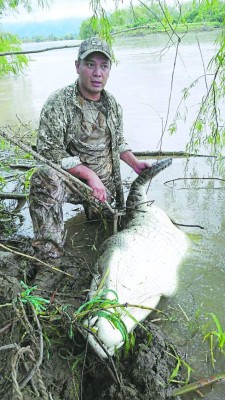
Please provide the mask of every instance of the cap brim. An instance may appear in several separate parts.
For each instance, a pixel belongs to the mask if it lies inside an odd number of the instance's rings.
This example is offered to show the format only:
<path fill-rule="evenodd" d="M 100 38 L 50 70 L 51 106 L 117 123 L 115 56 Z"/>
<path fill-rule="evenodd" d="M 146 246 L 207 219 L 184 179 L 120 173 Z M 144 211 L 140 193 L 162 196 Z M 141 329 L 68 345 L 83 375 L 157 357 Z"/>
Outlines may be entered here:
<path fill-rule="evenodd" d="M 89 55 L 93 53 L 101 53 L 105 55 L 111 62 L 112 60 L 112 59 L 108 53 L 103 50 L 91 49 L 92 50 L 88 50 L 81 55 L 79 55 L 79 58 L 83 60 L 84 59 Z"/>

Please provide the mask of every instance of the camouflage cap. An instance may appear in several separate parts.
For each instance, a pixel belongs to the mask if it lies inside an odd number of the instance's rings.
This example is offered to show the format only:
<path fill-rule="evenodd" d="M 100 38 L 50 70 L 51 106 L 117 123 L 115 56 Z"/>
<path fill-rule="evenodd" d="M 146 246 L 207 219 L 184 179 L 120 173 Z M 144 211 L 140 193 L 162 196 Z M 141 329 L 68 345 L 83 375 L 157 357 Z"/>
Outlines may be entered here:
<path fill-rule="evenodd" d="M 84 59 L 90 54 L 94 52 L 100 52 L 107 56 L 112 63 L 112 54 L 109 46 L 107 42 L 104 41 L 97 37 L 92 37 L 92 38 L 85 40 L 81 43 L 79 49 L 78 54 L 78 58 L 83 59 Z"/>

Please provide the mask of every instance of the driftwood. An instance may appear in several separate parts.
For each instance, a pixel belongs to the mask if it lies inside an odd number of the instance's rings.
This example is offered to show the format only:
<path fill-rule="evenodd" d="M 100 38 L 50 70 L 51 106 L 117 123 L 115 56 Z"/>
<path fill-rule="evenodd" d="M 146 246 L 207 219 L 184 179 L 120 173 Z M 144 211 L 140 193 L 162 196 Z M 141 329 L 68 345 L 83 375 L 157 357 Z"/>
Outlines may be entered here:
<path fill-rule="evenodd" d="M 0 199 L 3 200 L 11 199 L 14 200 L 18 200 L 27 199 L 27 198 L 29 194 L 12 192 L 1 192 L 0 195 Z"/>
<path fill-rule="evenodd" d="M 210 155 L 205 155 L 192 153 L 188 153 L 181 151 L 160 151 L 162 150 L 156 151 L 151 151 L 147 150 L 145 151 L 133 151 L 133 154 L 136 156 L 144 157 L 142 156 L 149 157 L 158 157 L 162 156 L 171 157 L 209 157 L 216 158 L 216 156 Z"/>

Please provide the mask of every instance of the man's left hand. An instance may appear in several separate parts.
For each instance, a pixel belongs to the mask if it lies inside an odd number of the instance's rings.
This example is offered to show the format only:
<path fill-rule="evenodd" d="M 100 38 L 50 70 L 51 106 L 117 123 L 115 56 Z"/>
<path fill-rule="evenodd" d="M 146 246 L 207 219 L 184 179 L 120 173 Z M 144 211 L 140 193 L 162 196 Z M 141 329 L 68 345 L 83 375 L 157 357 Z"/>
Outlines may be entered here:
<path fill-rule="evenodd" d="M 148 162 L 137 160 L 134 165 L 133 168 L 135 172 L 139 175 L 144 169 L 148 168 L 152 167 L 151 166 Z"/>

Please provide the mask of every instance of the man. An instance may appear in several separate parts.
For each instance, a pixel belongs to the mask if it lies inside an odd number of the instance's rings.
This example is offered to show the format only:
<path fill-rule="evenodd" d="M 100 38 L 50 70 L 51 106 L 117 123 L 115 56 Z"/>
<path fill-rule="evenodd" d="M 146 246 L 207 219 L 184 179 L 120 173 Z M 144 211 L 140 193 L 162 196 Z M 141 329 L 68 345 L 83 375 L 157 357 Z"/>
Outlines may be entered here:
<path fill-rule="evenodd" d="M 37 140 L 37 149 L 40 154 L 57 164 L 72 175 L 86 183 L 92 190 L 92 196 L 104 205 L 107 200 L 111 205 L 115 198 L 115 206 L 119 208 L 123 207 L 123 193 L 120 172 L 120 159 L 133 168 L 138 175 L 149 164 L 137 159 L 132 153 L 123 136 L 122 109 L 113 96 L 104 89 L 108 79 L 112 62 L 112 55 L 108 44 L 98 38 L 92 38 L 82 42 L 79 48 L 77 61 L 75 63 L 78 78 L 76 82 L 53 93 L 48 99 L 41 112 L 39 130 Z M 33 247 L 39 252 L 38 256 L 57 258 L 63 254 L 64 233 L 62 207 L 63 202 L 69 202 L 73 196 L 73 202 L 83 204 L 87 217 L 91 217 L 92 209 L 88 203 L 78 196 L 74 200 L 74 195 L 66 183 L 55 170 L 46 167 L 38 170 L 32 176 L 30 192 L 30 213 L 33 221 L 34 235 Z"/>

